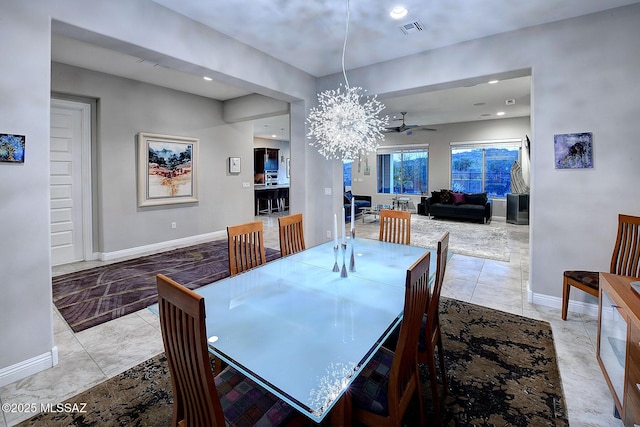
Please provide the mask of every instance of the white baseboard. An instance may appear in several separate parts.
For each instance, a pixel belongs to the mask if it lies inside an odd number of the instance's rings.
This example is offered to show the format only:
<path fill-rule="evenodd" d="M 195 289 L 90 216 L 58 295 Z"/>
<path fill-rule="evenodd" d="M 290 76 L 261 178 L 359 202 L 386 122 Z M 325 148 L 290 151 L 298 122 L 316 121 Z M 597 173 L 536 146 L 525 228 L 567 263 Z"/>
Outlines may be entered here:
<path fill-rule="evenodd" d="M 58 349 L 55 345 L 50 351 L 10 366 L 5 368 L 0 369 L 0 387 L 7 385 L 36 373 L 52 367 L 58 364 Z"/>
<path fill-rule="evenodd" d="M 528 284 L 527 286 L 528 302 L 530 303 L 544 306 L 554 308 L 561 310 L 562 308 L 562 298 L 541 294 L 533 293 Z M 568 313 L 574 312 L 575 313 L 585 314 L 596 317 L 598 316 L 598 303 L 590 303 L 579 301 L 569 300 Z"/>
<path fill-rule="evenodd" d="M 99 254 L 99 259 L 102 261 L 109 261 L 119 259 L 136 257 L 156 253 L 162 251 L 184 247 L 222 238 L 226 238 L 226 230 L 209 233 L 152 244 L 113 252 L 104 252 Z"/>

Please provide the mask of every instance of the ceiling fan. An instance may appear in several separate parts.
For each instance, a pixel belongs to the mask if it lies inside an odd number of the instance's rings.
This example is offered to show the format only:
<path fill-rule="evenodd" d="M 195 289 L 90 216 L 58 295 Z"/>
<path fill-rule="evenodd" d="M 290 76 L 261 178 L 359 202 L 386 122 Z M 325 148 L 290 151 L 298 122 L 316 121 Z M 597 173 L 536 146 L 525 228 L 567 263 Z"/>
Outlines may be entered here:
<path fill-rule="evenodd" d="M 406 131 L 409 136 L 413 130 L 417 130 L 436 131 L 436 129 L 418 125 L 407 125 L 405 122 L 405 116 L 408 112 L 401 112 L 402 118 L 393 120 L 401 120 L 402 124 L 399 126 L 392 126 L 386 128 L 385 133 L 401 133 Z"/>

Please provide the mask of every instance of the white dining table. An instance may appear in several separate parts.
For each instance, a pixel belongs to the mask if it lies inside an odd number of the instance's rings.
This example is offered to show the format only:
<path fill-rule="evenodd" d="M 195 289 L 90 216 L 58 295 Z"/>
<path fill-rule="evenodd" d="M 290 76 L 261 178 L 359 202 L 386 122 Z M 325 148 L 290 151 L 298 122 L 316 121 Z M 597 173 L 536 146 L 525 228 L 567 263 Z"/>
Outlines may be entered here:
<path fill-rule="evenodd" d="M 431 275 L 435 270 L 436 255 L 433 249 L 356 238 L 348 241 L 346 256 L 347 277 L 341 277 L 341 273 L 332 271 L 335 262 L 333 242 L 328 242 L 196 289 L 205 298 L 206 326 L 210 351 L 282 399 L 315 422 L 321 422 L 341 397 L 349 385 L 402 319 L 407 269 L 427 251 L 431 252 Z M 355 271 L 348 271 L 352 243 L 354 247 Z M 340 249 L 338 263 L 342 269 L 342 253 Z"/>

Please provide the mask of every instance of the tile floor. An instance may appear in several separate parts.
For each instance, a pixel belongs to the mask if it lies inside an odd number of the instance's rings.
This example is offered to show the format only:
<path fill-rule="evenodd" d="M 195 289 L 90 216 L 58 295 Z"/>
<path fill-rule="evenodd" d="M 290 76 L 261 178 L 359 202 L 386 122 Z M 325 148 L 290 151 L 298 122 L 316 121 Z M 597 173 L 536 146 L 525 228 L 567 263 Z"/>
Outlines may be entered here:
<path fill-rule="evenodd" d="M 528 304 L 526 288 L 529 268 L 528 226 L 511 225 L 494 218 L 489 227 L 506 227 L 511 255 L 509 262 L 494 261 L 453 254 L 449 262 L 442 295 L 497 309 L 550 322 L 553 330 L 570 422 L 571 426 L 622 426 L 621 422 L 613 417 L 613 401 L 595 357 L 597 318 L 573 313 L 566 322 L 561 321 L 559 309 Z M 53 368 L 0 388 L 0 404 L 23 403 L 36 404 L 61 402 L 163 351 L 158 319 L 146 309 L 74 334 L 60 315 L 54 310 L 54 338 L 59 350 L 59 364 Z M 277 219 L 273 217 L 261 217 L 265 223 L 265 240 L 267 246 L 278 248 Z M 31 416 L 25 413 L 3 413 L 0 419 L 0 427 L 11 426 Z M 74 269 L 90 267 L 103 263 L 94 262 L 54 269 L 54 274 L 62 274 Z M 86 402 L 90 411 L 91 402 Z"/>

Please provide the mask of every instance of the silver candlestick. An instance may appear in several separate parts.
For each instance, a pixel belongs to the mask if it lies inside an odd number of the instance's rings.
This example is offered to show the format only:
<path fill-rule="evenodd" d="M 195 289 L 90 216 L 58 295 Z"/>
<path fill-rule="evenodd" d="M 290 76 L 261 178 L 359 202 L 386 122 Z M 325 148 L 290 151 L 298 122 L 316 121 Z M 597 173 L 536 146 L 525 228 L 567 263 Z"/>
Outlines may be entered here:
<path fill-rule="evenodd" d="M 351 248 L 350 265 L 349 270 L 350 272 L 354 272 L 356 271 L 355 262 L 355 253 L 354 255 L 355 247 L 355 228 L 351 228 Z"/>
<path fill-rule="evenodd" d="M 337 260 L 338 258 L 338 253 L 339 247 L 338 245 L 334 245 L 333 247 L 334 253 L 334 259 L 335 261 L 332 272 L 339 272 L 340 270 Z"/>
<path fill-rule="evenodd" d="M 348 276 L 346 266 L 345 257 L 346 259 L 347 244 L 348 243 L 344 242 L 342 244 L 342 249 L 343 263 L 341 272 L 341 276 L 342 278 L 346 278 Z"/>

